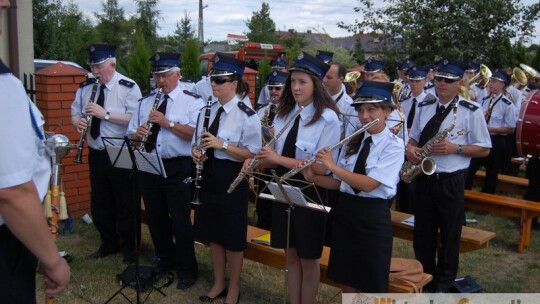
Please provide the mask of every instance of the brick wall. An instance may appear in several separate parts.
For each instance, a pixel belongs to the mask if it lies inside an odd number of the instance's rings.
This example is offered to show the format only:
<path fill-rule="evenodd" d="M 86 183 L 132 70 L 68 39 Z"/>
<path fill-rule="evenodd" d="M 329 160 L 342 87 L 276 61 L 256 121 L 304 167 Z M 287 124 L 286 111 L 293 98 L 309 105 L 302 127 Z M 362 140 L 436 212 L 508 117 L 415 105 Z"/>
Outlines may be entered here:
<path fill-rule="evenodd" d="M 71 115 L 70 108 L 76 92 L 80 83 L 86 80 L 86 73 L 71 66 L 61 63 L 57 63 L 39 71 L 35 74 L 36 100 L 36 104 L 45 117 L 45 130 L 64 135 L 68 137 L 71 143 L 76 145 L 80 138 L 80 134 L 76 132 L 71 122 Z M 60 176 L 63 183 L 63 188 L 69 208 L 75 217 L 79 217 L 86 213 L 90 213 L 90 188 L 89 173 L 87 161 L 88 148 L 86 144 L 84 150 L 83 164 L 77 164 L 73 160 L 77 152 L 75 148 L 63 158 Z"/>

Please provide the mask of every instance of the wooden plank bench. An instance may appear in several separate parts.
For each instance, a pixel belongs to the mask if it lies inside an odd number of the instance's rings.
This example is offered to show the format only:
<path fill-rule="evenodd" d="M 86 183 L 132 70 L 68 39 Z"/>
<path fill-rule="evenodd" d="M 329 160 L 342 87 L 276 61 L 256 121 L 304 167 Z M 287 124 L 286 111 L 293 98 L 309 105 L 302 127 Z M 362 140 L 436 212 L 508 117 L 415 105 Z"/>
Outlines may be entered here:
<path fill-rule="evenodd" d="M 252 239 L 268 233 L 269 231 L 249 225 L 248 227 L 247 240 L 247 248 L 244 252 L 244 257 L 251 260 L 283 270 L 286 268 L 284 250 L 280 249 L 276 249 L 266 245 L 258 244 L 251 242 Z M 329 247 L 325 246 L 320 261 L 320 282 L 340 288 L 341 288 L 340 284 L 329 280 L 326 276 L 330 251 Z M 414 292 L 414 288 L 407 284 L 394 282 L 390 282 L 389 292 L 394 293 L 410 293 Z M 424 273 L 422 281 L 416 284 L 419 291 L 421 291 L 424 286 L 432 280 L 432 276 L 430 274 Z"/>
<path fill-rule="evenodd" d="M 508 175 L 498 174 L 497 192 L 506 192 L 511 193 L 522 196 L 524 195 L 527 189 L 528 185 L 528 179 L 526 178 L 519 177 Z M 477 170 L 475 178 L 473 182 L 473 186 L 483 187 L 485 180 L 485 171 L 481 170 Z"/>
<path fill-rule="evenodd" d="M 479 229 L 467 226 L 463 226 L 462 229 L 460 244 L 460 252 L 468 252 L 485 248 L 487 248 L 490 240 L 497 235 L 493 232 Z M 409 218 L 413 215 L 392 210 L 391 213 L 394 237 L 396 237 L 412 241 L 413 237 L 414 228 L 413 226 L 402 223 L 404 220 Z"/>
<path fill-rule="evenodd" d="M 482 210 L 516 218 L 520 220 L 519 237 L 517 251 L 521 253 L 530 245 L 532 218 L 540 216 L 540 203 L 537 202 L 485 193 L 469 190 L 465 190 L 465 207 L 478 210 Z"/>

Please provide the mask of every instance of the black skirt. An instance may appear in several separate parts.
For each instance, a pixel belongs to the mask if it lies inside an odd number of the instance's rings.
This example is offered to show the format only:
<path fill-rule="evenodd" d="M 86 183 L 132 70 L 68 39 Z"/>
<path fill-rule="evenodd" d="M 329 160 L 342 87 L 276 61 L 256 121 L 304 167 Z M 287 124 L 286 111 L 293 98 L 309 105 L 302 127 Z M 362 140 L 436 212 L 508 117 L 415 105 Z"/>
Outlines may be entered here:
<path fill-rule="evenodd" d="M 328 214 L 322 210 L 295 206 L 291 211 L 289 248 L 296 248 L 299 257 L 305 259 L 317 259 L 321 257 L 325 238 L 325 230 Z M 274 202 L 272 212 L 271 246 L 275 248 L 286 248 L 287 243 L 288 217 L 287 212 L 289 208 L 288 204 L 280 202 Z M 321 203 L 321 198 L 325 192 L 319 187 L 309 187 L 301 191 L 304 195 L 310 198 L 317 203 Z M 278 168 L 277 172 L 281 175 L 289 170 L 283 168 Z M 291 183 L 291 185 L 301 187 L 306 187 L 306 183 Z M 300 173 L 291 178 L 302 180 L 303 176 Z"/>
<path fill-rule="evenodd" d="M 217 243 L 222 246 L 227 250 L 237 252 L 242 251 L 246 249 L 248 196 L 249 190 L 247 182 L 244 179 L 235 190 L 230 194 L 227 193 L 229 186 L 238 175 L 242 167 L 242 163 L 228 160 L 215 159 L 213 163 L 212 173 L 204 175 L 199 196 L 201 205 L 195 205 L 195 217 L 194 224 L 195 238 L 200 241 Z"/>
<path fill-rule="evenodd" d="M 391 261 L 393 240 L 391 218 L 388 200 L 360 197 L 341 192 L 335 211 L 332 233 L 332 248 L 330 254 L 327 277 L 334 281 L 354 288 L 363 292 L 376 293 L 384 293 L 388 292 L 390 262 Z"/>

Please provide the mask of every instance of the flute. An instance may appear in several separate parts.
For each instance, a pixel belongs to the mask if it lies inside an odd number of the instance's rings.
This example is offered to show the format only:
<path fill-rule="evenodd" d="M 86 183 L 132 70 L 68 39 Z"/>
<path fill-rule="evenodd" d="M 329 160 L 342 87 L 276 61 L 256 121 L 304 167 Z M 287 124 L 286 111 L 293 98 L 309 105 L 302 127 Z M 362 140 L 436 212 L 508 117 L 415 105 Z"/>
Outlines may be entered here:
<path fill-rule="evenodd" d="M 246 174 L 246 172 L 250 172 L 255 168 L 258 163 L 258 161 L 254 156 L 251 160 L 246 171 L 239 173 L 237 177 L 229 187 L 227 193 L 231 194 L 240 183 Z M 297 117 L 302 111 L 304 108 L 302 105 L 294 114 L 291 118 L 272 139 L 265 144 L 265 147 L 269 147 L 275 143 L 282 135 L 288 127 Z"/>
<path fill-rule="evenodd" d="M 375 119 L 358 129 L 354 132 L 337 143 L 333 146 L 330 147 L 330 152 L 344 145 L 346 142 L 369 129 L 374 125 L 379 122 L 379 119 Z M 286 173 L 280 177 L 281 182 L 282 181 L 289 178 L 293 176 L 302 170 L 316 161 L 316 156 L 304 161 L 299 165 Z"/>

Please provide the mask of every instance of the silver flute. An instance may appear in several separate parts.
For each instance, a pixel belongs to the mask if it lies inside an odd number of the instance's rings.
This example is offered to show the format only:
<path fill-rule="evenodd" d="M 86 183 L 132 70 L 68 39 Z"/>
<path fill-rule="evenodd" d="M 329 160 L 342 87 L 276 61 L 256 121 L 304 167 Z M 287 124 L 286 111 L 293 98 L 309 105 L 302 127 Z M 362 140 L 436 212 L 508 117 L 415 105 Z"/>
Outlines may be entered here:
<path fill-rule="evenodd" d="M 354 132 L 337 143 L 333 146 L 330 147 L 330 152 L 342 146 L 351 139 L 364 132 L 371 127 L 379 122 L 379 118 L 372 121 L 361 127 Z M 304 161 L 299 165 L 286 173 L 280 177 L 281 182 L 282 181 L 291 177 L 295 175 L 316 161 L 316 156 Z"/>
<path fill-rule="evenodd" d="M 243 179 L 247 172 L 251 172 L 258 164 L 258 160 L 254 157 L 251 160 L 246 171 L 239 173 L 236 179 L 232 182 L 227 192 L 231 194 Z M 303 106 L 295 112 L 291 118 L 272 139 L 265 144 L 265 147 L 270 147 L 281 137 L 284 132 L 288 127 L 300 114 L 304 108 Z"/>
<path fill-rule="evenodd" d="M 152 107 L 149 113 L 149 117 L 152 112 L 153 112 L 157 110 L 159 102 L 161 98 L 162 94 L 162 88 L 159 88 L 159 89 L 154 100 L 153 106 Z M 144 135 L 140 141 L 141 145 L 139 150 L 143 152 L 145 152 L 145 145 L 148 139 L 148 134 Z M 153 123 L 148 120 L 147 119 L 146 125 L 148 132 L 149 132 L 153 125 Z"/>

